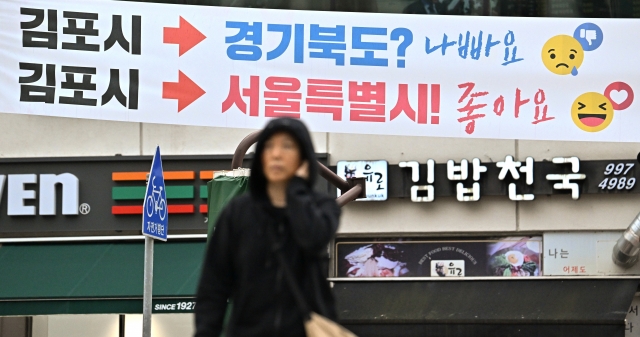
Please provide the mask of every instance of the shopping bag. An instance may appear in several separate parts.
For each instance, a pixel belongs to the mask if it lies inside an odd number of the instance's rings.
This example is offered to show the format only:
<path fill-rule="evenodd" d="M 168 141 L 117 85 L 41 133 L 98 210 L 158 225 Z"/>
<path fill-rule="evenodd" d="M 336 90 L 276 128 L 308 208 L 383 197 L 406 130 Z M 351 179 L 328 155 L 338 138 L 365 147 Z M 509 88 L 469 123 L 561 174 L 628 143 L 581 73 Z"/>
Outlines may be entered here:
<path fill-rule="evenodd" d="M 249 184 L 249 176 L 235 176 L 219 175 L 207 183 L 208 193 L 208 198 L 207 202 L 208 206 L 208 239 L 211 237 L 217 220 L 222 211 L 229 201 L 247 191 Z"/>
<path fill-rule="evenodd" d="M 248 190 L 248 176 L 235 176 L 219 175 L 207 183 L 208 193 L 208 197 L 207 201 L 208 207 L 208 240 L 212 236 L 215 226 L 217 220 L 225 206 L 235 197 L 240 195 Z M 224 328 L 221 337 L 225 337 L 229 325 L 230 317 L 233 307 L 233 303 L 229 301 L 225 315 L 223 326 Z"/>
<path fill-rule="evenodd" d="M 357 337 L 357 336 L 339 324 L 325 317 L 314 312 L 310 312 L 310 317 L 304 324 L 307 337 Z"/>

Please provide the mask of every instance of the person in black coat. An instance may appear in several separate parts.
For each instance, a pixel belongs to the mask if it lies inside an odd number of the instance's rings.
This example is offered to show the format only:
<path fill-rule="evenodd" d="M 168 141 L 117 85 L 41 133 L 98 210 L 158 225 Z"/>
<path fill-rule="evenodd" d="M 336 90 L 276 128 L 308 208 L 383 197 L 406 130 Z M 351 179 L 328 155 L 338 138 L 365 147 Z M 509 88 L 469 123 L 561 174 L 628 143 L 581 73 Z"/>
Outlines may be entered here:
<path fill-rule="evenodd" d="M 260 134 L 251 168 L 249 192 L 232 200 L 221 213 L 207 249 L 197 294 L 195 312 L 196 330 L 195 337 L 218 337 L 223 329 L 223 322 L 229 300 L 232 304 L 232 311 L 226 331 L 226 337 L 266 336 L 305 337 L 303 317 L 283 276 L 274 252 L 274 246 L 280 246 L 309 306 L 316 312 L 335 321 L 336 317 L 333 298 L 327 281 L 328 263 L 327 246 L 334 236 L 339 222 L 340 210 L 335 200 L 312 189 L 318 173 L 317 161 L 309 133 L 303 123 L 298 120 L 285 118 L 271 120 Z"/>

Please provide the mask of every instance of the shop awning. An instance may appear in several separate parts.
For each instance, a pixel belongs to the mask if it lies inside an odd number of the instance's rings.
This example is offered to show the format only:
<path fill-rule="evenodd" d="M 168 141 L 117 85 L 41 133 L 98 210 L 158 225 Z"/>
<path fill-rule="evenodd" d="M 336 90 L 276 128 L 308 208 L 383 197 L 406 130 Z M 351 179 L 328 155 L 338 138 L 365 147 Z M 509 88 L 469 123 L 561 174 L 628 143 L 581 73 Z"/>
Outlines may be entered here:
<path fill-rule="evenodd" d="M 424 336 L 625 336 L 625 317 L 640 281 L 633 279 L 573 279 L 483 280 L 435 281 L 334 281 L 334 287 L 340 320 L 346 326 L 360 336 L 377 337 L 401 336 L 405 337 Z"/>
<path fill-rule="evenodd" d="M 142 313 L 144 242 L 90 242 L 89 243 L 5 244 L 0 247 L 0 315 L 84 314 L 95 313 Z M 154 303 L 170 303 L 173 299 L 178 300 L 182 298 L 192 300 L 196 289 L 206 242 L 156 242 L 154 256 L 154 282 L 153 287 Z"/>

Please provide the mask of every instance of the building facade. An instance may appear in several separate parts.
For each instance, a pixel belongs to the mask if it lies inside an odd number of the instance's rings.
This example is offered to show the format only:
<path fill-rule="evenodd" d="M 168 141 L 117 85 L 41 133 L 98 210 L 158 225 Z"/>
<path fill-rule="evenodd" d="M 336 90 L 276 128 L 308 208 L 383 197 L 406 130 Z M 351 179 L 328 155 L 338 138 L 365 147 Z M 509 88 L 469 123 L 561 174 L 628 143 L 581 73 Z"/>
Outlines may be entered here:
<path fill-rule="evenodd" d="M 477 158 L 482 164 L 504 162 L 508 156 L 524 164 L 529 156 L 536 162 L 552 162 L 555 157 L 577 157 L 581 162 L 634 163 L 640 152 L 640 144 L 627 142 L 590 142 L 472 139 L 313 132 L 313 140 L 317 154 L 326 154 L 327 165 L 336 168 L 341 161 L 384 160 L 399 173 L 392 177 L 390 168 L 388 186 L 403 184 L 403 197 L 390 197 L 384 201 L 356 201 L 344 206 L 336 243 L 356 242 L 363 246 L 380 242 L 464 242 L 526 237 L 541 238 L 540 257 L 547 261 L 551 250 L 577 252 L 584 246 L 593 243 L 593 247 L 585 250 L 594 254 L 593 258 L 554 267 L 554 273 L 540 262 L 540 276 L 627 281 L 640 274 L 638 270 L 616 270 L 610 260 L 610 248 L 640 210 L 640 193 L 583 193 L 577 201 L 568 193 L 537 194 L 532 201 L 513 201 L 507 195 L 482 195 L 479 201 L 462 202 L 454 195 L 438 197 L 432 202 L 413 202 L 409 194 L 409 168 L 402 166 L 413 160 L 426 167 L 428 158 L 442 165 L 452 160 L 457 164 Z M 206 156 L 223 155 L 228 161 L 242 139 L 255 130 L 104 121 L 20 115 L 0 112 L 0 166 L 11 161 L 35 161 L 47 171 L 47 162 L 65 161 L 72 157 L 79 161 L 84 157 L 128 157 L 145 156 L 150 159 L 159 144 L 164 156 Z M 217 1 L 192 1 L 187 4 L 281 9 L 391 13 L 509 16 L 640 18 L 640 1 L 598 1 L 576 0 L 550 1 L 488 1 L 404 1 L 380 0 L 374 1 L 221 0 Z M 10 315 L 0 318 L 0 336 L 60 337 L 65 336 L 141 336 L 141 314 L 126 312 L 90 314 L 79 309 L 72 314 Z M 20 242 L 11 239 L 71 236 L 138 235 L 134 230 L 115 231 L 95 229 L 96 222 L 79 223 L 87 229 L 58 233 L 54 230 L 2 232 L 3 245 L 20 246 Z M 427 322 L 434 330 L 420 329 L 417 318 L 408 316 L 394 319 L 381 330 L 387 335 L 412 336 L 431 331 L 436 335 L 449 336 L 464 335 L 464 331 L 446 330 L 447 321 L 437 315 Z M 153 316 L 153 336 L 186 336 L 193 334 L 193 316 L 189 313 L 161 313 Z M 357 293 L 357 288 L 373 291 L 384 291 L 386 284 L 376 288 L 381 283 L 370 280 L 342 282 L 337 249 L 333 244 L 332 282 L 340 296 Z M 175 235 L 206 234 L 206 224 L 181 229 Z M 366 318 L 355 316 L 347 318 L 347 322 L 354 330 L 367 325 Z M 614 331 L 625 330 L 627 336 L 635 336 L 635 327 L 629 322 L 619 322 Z M 8 194 L 0 185 L 0 212 L 5 212 Z M 117 205 L 110 190 L 104 190 L 105 202 Z M 565 324 L 588 325 L 584 321 L 562 317 Z M 429 282 L 418 274 L 411 287 Z M 184 241 L 203 245 L 206 239 L 200 237 Z M 566 241 L 566 246 L 550 246 L 551 240 Z M 580 267 L 596 266 L 593 272 L 580 272 Z M 535 331 L 535 318 L 524 324 Z M 471 320 L 461 320 L 450 324 L 474 324 Z M 571 268 L 562 276 L 563 267 L 577 267 L 575 274 Z M 560 322 L 554 335 L 562 335 L 562 327 Z M 32 221 L 44 221 L 41 216 L 35 216 Z M 606 242 L 601 250 L 596 245 L 600 242 Z M 361 328 L 365 335 L 374 331 Z M 3 258 L 3 248 L 0 248 L 0 262 Z M 195 213 L 200 205 L 194 201 Z M 118 244 L 117 238 L 107 242 Z"/>

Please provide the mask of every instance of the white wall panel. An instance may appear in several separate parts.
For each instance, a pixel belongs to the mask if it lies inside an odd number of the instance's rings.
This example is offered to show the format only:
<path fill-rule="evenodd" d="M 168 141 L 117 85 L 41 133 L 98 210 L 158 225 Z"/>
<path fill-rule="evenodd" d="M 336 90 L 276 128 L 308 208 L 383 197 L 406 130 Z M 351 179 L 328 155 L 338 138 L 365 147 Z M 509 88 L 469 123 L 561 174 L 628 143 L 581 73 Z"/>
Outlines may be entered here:
<path fill-rule="evenodd" d="M 119 315 L 52 315 L 48 317 L 48 337 L 113 337 L 118 336 L 119 328 Z"/>
<path fill-rule="evenodd" d="M 152 316 L 151 337 L 193 336 L 194 332 L 194 318 L 193 314 L 155 314 Z M 126 315 L 125 320 L 125 337 L 142 337 L 142 320 L 143 316 L 139 313 L 134 315 Z"/>
<path fill-rule="evenodd" d="M 426 137 L 392 136 L 341 134 L 331 133 L 329 137 L 329 151 L 331 155 L 331 163 L 335 165 L 338 160 L 372 160 L 385 159 L 391 164 L 396 164 L 401 161 L 416 160 L 425 164 L 427 159 L 432 158 L 438 163 L 443 163 L 450 159 L 456 160 L 478 158 L 483 162 L 487 162 L 503 160 L 506 155 L 515 155 L 515 142 L 510 140 L 472 139 L 442 138 Z"/>
<path fill-rule="evenodd" d="M 612 194 L 608 195 L 582 195 L 579 201 L 573 200 L 569 195 L 537 196 L 535 201 L 527 202 L 521 202 L 519 209 L 519 226 L 521 230 L 543 231 L 548 230 L 622 230 L 626 228 L 640 211 L 640 195 L 636 194 L 623 195 Z"/>
<path fill-rule="evenodd" d="M 152 331 L 152 337 L 164 337 L 187 336 L 191 336 L 195 333 L 194 326 L 194 314 L 160 314 L 153 316 Z"/>
<path fill-rule="evenodd" d="M 540 161 L 558 156 L 565 157 L 572 156 L 576 156 L 583 160 L 629 159 L 635 159 L 640 149 L 640 143 L 623 143 L 601 142 L 586 142 L 554 141 L 538 141 L 520 140 L 517 145 L 518 147 L 519 161 L 529 156 L 533 157 L 536 161 Z"/>
<path fill-rule="evenodd" d="M 142 131 L 142 142 L 143 154 L 148 155 L 152 155 L 157 145 L 160 145 L 163 155 L 214 154 L 233 154 L 237 146 L 243 138 L 257 130 L 249 129 L 225 128 L 182 126 L 178 126 L 155 124 L 143 124 Z M 312 139 L 317 153 L 322 153 L 326 152 L 326 133 L 312 133 Z"/>
<path fill-rule="evenodd" d="M 116 154 L 129 155 L 140 155 L 140 123 L 133 123 L 89 120 L 67 118 L 34 116 L 7 114 L 0 113 L 0 157 L 48 157 L 71 156 L 112 156 Z"/>
<path fill-rule="evenodd" d="M 34 316 L 32 322 L 32 337 L 48 337 L 48 316 Z"/>
<path fill-rule="evenodd" d="M 390 199 L 384 202 L 353 202 L 344 207 L 339 230 L 340 234 L 355 233 L 379 234 L 384 233 L 418 233 L 441 232 L 454 233 L 467 232 L 502 231 L 512 231 L 516 230 L 515 211 L 515 203 L 506 198 L 498 197 L 484 197 L 478 202 L 459 202 L 454 198 L 448 197 L 446 198 L 437 198 L 433 203 L 414 203 L 407 199 Z"/>

